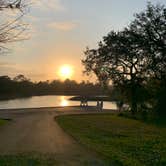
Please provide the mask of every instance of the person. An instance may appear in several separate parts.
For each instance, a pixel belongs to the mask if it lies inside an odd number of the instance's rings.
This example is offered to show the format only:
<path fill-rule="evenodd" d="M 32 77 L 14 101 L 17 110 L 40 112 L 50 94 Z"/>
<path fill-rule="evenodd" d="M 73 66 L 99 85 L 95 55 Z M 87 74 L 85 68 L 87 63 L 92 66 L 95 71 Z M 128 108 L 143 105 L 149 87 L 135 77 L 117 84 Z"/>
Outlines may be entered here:
<path fill-rule="evenodd" d="M 86 97 L 84 103 L 85 103 L 85 107 L 89 106 L 88 105 L 88 101 Z"/>
<path fill-rule="evenodd" d="M 100 104 L 98 100 L 97 102 L 97 108 L 101 107 L 100 106 Z"/>
<path fill-rule="evenodd" d="M 103 101 L 101 101 L 100 105 L 100 109 L 102 112 L 103 108 Z"/>
<path fill-rule="evenodd" d="M 80 105 L 82 108 L 83 104 L 83 100 L 80 101 Z"/>
<path fill-rule="evenodd" d="M 86 97 L 84 97 L 81 99 L 80 106 L 83 107 L 87 107 L 88 105 L 88 101 Z"/>

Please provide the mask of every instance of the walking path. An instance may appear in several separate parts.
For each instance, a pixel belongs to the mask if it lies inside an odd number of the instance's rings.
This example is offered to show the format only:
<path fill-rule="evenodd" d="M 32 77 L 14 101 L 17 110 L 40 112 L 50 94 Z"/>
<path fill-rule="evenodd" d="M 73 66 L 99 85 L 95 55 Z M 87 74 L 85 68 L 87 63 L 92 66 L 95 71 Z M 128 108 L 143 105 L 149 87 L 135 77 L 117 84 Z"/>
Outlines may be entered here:
<path fill-rule="evenodd" d="M 0 118 L 6 118 L 13 119 L 9 123 L 5 125 L 0 127 L 0 155 L 11 155 L 31 153 L 50 154 L 54 154 L 58 160 L 62 163 L 68 163 L 69 166 L 69 162 L 75 163 L 75 165 L 80 165 L 81 162 L 88 161 L 94 163 L 98 162 L 98 159 L 87 150 L 82 147 L 61 129 L 53 117 L 63 114 L 71 114 L 90 113 L 94 113 L 94 111 L 89 112 L 89 110 L 85 111 L 81 110 L 77 107 L 68 107 L 64 108 L 51 108 L 31 109 L 9 110 L 4 111 L 0 110 Z"/>

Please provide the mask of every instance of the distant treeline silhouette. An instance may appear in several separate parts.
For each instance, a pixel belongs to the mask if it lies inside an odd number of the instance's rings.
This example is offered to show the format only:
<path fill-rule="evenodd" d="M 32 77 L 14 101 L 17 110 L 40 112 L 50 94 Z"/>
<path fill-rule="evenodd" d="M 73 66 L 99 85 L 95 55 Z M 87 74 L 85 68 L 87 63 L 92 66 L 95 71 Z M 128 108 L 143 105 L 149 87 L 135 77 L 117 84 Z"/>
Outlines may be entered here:
<path fill-rule="evenodd" d="M 31 80 L 27 78 L 23 75 L 19 75 L 14 78 L 13 79 L 8 76 L 0 76 L 0 99 L 7 99 L 12 98 L 29 96 L 40 95 L 102 95 L 103 93 L 102 89 L 99 84 L 95 84 L 88 82 L 81 81 L 83 82 L 79 83 L 75 82 L 77 81 L 67 79 L 64 81 L 57 80 L 49 81 L 48 80 L 46 81 L 32 82 Z"/>

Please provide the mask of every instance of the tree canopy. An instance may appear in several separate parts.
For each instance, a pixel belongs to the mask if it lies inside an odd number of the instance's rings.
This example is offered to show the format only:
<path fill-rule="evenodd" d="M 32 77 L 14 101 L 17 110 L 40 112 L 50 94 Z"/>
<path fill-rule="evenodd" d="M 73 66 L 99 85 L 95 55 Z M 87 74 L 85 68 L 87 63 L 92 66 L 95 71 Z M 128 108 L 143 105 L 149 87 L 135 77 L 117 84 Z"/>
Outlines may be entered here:
<path fill-rule="evenodd" d="M 124 96 L 123 100 L 127 100 L 130 106 L 133 113 L 137 112 L 138 104 L 142 104 L 148 101 L 150 97 L 147 92 L 147 85 L 152 79 L 165 80 L 166 72 L 166 10 L 165 6 L 159 4 L 155 5 L 148 3 L 146 10 L 140 13 L 135 15 L 135 19 L 126 27 L 121 31 L 112 31 L 99 42 L 97 49 L 91 49 L 87 48 L 85 52 L 85 57 L 82 61 L 85 68 L 85 73 L 95 73 L 95 74 L 103 85 L 103 81 L 106 85 L 110 79 L 114 85 L 120 88 Z"/>

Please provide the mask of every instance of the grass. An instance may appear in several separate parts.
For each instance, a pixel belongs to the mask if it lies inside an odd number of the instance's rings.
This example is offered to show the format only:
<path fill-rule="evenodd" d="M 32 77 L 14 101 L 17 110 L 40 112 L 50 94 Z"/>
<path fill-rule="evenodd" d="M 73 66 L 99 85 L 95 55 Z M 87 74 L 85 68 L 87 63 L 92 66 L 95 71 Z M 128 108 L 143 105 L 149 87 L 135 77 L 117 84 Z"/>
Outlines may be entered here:
<path fill-rule="evenodd" d="M 137 120 L 130 119 L 119 117 L 115 115 L 107 114 L 100 115 L 94 114 L 96 115 L 77 115 L 61 116 L 56 118 L 61 127 L 68 133 L 72 136 L 80 143 L 90 149 L 98 153 L 103 160 L 105 161 L 106 165 L 113 166 L 166 166 L 166 128 L 162 128 L 152 125 L 141 122 Z"/>
<path fill-rule="evenodd" d="M 125 111 L 120 113 L 117 115 L 125 118 L 138 120 L 143 122 L 149 124 L 155 125 L 159 127 L 166 127 L 166 122 L 165 115 L 161 116 L 159 116 L 156 114 L 153 113 L 155 112 L 146 113 L 148 112 L 138 112 L 134 115 L 132 115 L 130 111 Z"/>
<path fill-rule="evenodd" d="M 35 153 L 31 154 L 27 154 L 9 155 L 0 155 L 0 166 L 70 166 L 103 166 L 103 163 L 98 161 L 94 161 L 89 159 L 86 160 L 82 159 L 84 157 L 80 156 L 76 156 L 73 158 L 63 158 L 67 156 L 60 156 L 56 154 L 40 154 Z"/>
<path fill-rule="evenodd" d="M 6 156 L 0 156 L 0 166 L 51 166 L 56 165 L 58 164 L 56 160 L 54 158 L 50 158 L 47 156 L 40 156 L 26 155 L 10 156 L 4 155 Z"/>
<path fill-rule="evenodd" d="M 0 126 L 1 126 L 7 123 L 8 120 L 2 119 L 0 119 Z"/>

